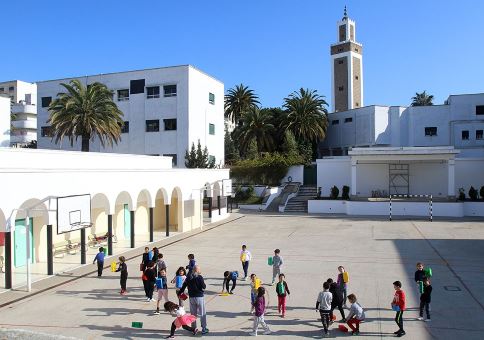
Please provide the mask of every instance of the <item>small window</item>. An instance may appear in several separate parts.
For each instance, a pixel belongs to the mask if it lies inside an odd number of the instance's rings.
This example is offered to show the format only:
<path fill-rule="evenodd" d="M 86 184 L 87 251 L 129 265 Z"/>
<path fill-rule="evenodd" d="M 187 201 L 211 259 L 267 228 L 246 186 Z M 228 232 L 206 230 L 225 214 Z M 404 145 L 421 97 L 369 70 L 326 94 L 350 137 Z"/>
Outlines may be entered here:
<path fill-rule="evenodd" d="M 332 120 L 331 124 L 332 122 L 332 125 L 338 125 L 339 124 L 339 120 Z"/>
<path fill-rule="evenodd" d="M 170 131 L 177 130 L 177 119 L 164 119 L 164 130 L 166 131 Z"/>
<path fill-rule="evenodd" d="M 164 91 L 164 97 L 173 97 L 177 96 L 177 85 L 166 85 L 163 87 Z"/>
<path fill-rule="evenodd" d="M 358 101 L 357 103 L 356 101 L 355 106 L 357 106 L 358 108 L 359 104 Z"/>
<path fill-rule="evenodd" d="M 483 130 L 476 130 L 476 140 L 482 140 L 483 138 Z"/>
<path fill-rule="evenodd" d="M 355 79 L 358 80 L 359 78 L 358 74 L 357 76 L 356 74 Z"/>
<path fill-rule="evenodd" d="M 215 95 L 213 93 L 209 93 L 209 103 L 211 104 L 215 104 Z"/>
<path fill-rule="evenodd" d="M 9 92 L 13 92 L 14 91 L 14 87 L 12 86 L 11 86 L 8 88 Z"/>
<path fill-rule="evenodd" d="M 135 94 L 144 93 L 145 85 L 145 79 L 139 79 L 137 80 L 130 80 L 130 94 Z"/>
<path fill-rule="evenodd" d="M 41 127 L 41 137 L 53 137 L 53 130 L 51 126 L 45 126 Z"/>
<path fill-rule="evenodd" d="M 468 140 L 469 138 L 469 131 L 467 130 L 465 130 L 461 132 L 462 140 Z"/>
<path fill-rule="evenodd" d="M 209 126 L 209 134 L 211 135 L 215 135 L 215 125 L 210 123 Z"/>
<path fill-rule="evenodd" d="M 355 52 L 359 52 L 359 49 L 357 48 L 355 48 Z"/>
<path fill-rule="evenodd" d="M 4 88 L 2 87 L 0 87 L 0 92 L 4 93 L 2 92 L 4 92 Z"/>
<path fill-rule="evenodd" d="M 338 59 L 338 64 L 343 64 L 344 62 L 344 61 L 340 59 L 339 61 Z"/>
<path fill-rule="evenodd" d="M 158 98 L 160 97 L 160 88 L 159 86 L 155 86 L 153 87 L 148 87 L 146 88 L 147 92 L 147 99 Z"/>
<path fill-rule="evenodd" d="M 41 100 L 41 105 L 43 108 L 48 107 L 49 107 L 50 104 L 52 100 L 52 97 L 42 97 Z"/>
<path fill-rule="evenodd" d="M 121 133 L 129 133 L 129 121 L 124 121 L 124 123 L 121 128 Z"/>
<path fill-rule="evenodd" d="M 117 90 L 118 101 L 128 101 L 129 99 L 129 90 L 127 89 Z"/>
<path fill-rule="evenodd" d="M 209 155 L 208 160 L 210 162 L 215 162 L 216 158 L 215 160 L 215 156 L 211 155 Z"/>
<path fill-rule="evenodd" d="M 177 166 L 177 155 L 175 154 L 165 154 L 162 156 L 172 157 L 172 165 L 173 167 Z"/>
<path fill-rule="evenodd" d="M 479 105 L 477 106 L 476 107 L 476 115 L 484 115 L 484 105 Z"/>
<path fill-rule="evenodd" d="M 339 91 L 343 91 L 344 90 L 344 86 L 339 86 L 338 89 Z"/>
<path fill-rule="evenodd" d="M 146 132 L 159 132 L 159 120 L 146 120 Z"/>
<path fill-rule="evenodd" d="M 338 48 L 338 52 L 343 52 L 343 48 Z"/>
<path fill-rule="evenodd" d="M 436 136 L 437 134 L 437 127 L 425 127 L 425 136 Z"/>
<path fill-rule="evenodd" d="M 352 117 L 345 118 L 345 121 L 343 122 L 348 123 L 352 122 Z"/>

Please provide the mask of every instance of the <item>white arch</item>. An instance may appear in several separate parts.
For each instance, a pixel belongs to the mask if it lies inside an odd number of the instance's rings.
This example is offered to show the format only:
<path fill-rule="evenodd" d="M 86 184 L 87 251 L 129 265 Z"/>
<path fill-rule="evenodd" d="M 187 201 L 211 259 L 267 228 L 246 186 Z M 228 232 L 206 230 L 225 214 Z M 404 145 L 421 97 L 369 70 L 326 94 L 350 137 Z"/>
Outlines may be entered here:
<path fill-rule="evenodd" d="M 23 202 L 18 209 L 14 211 L 10 217 L 10 220 L 13 226 L 16 220 L 23 219 L 26 217 L 26 209 L 29 209 L 29 217 L 41 217 L 41 221 L 43 225 L 52 224 L 57 221 L 51 221 L 49 217 L 49 212 L 48 214 L 47 206 L 40 200 L 36 198 L 32 198 Z"/>
<path fill-rule="evenodd" d="M 165 204 L 170 204 L 171 195 L 168 195 L 168 193 L 166 189 L 162 187 L 158 189 L 156 193 L 155 199 L 159 199 L 163 198 Z"/>
<path fill-rule="evenodd" d="M 105 214 L 109 214 L 111 211 L 111 205 L 109 200 L 107 196 L 103 193 L 98 193 L 91 197 L 91 208 L 94 209 L 104 209 Z"/>
<path fill-rule="evenodd" d="M 132 199 L 130 194 L 126 191 L 121 191 L 117 196 L 115 201 L 115 205 L 122 205 L 127 204 L 130 211 L 134 211 L 134 207 Z"/>
<path fill-rule="evenodd" d="M 142 189 L 139 193 L 137 197 L 137 207 L 139 207 L 141 202 L 146 202 L 147 207 L 153 207 L 153 200 L 152 200 L 150 192 L 146 189 Z"/>
<path fill-rule="evenodd" d="M 220 181 L 216 181 L 213 185 L 213 197 L 222 196 L 222 192 L 220 183 L 218 182 Z"/>

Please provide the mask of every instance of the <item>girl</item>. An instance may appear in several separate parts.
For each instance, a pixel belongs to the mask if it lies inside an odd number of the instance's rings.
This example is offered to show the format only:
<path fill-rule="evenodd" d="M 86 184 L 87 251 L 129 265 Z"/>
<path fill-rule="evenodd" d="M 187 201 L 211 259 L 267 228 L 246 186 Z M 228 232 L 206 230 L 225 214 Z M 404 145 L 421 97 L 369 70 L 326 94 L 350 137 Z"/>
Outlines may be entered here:
<path fill-rule="evenodd" d="M 259 324 L 260 324 L 264 330 L 264 335 L 272 334 L 268 326 L 265 322 L 264 318 L 265 308 L 265 291 L 264 287 L 259 287 L 257 291 L 257 296 L 256 300 L 254 304 L 255 312 L 253 326 L 253 332 L 249 334 L 256 337 Z"/>
<path fill-rule="evenodd" d="M 281 273 L 279 276 L 279 281 L 276 285 L 276 291 L 278 298 L 278 311 L 281 315 L 282 319 L 283 318 L 285 317 L 286 307 L 286 296 L 290 294 L 290 292 L 288 288 L 288 286 L 285 280 L 285 275 Z"/>
<path fill-rule="evenodd" d="M 250 313 L 253 313 L 254 309 L 254 306 L 258 292 L 258 289 L 261 285 L 262 287 L 262 281 L 258 278 L 257 278 L 256 274 L 252 274 L 250 275 L 251 283 L 250 282 L 251 290 L 251 309 Z"/>
<path fill-rule="evenodd" d="M 169 312 L 173 315 L 176 315 L 176 319 L 173 322 L 171 328 L 170 335 L 165 338 L 174 338 L 174 334 L 176 329 L 181 327 L 186 330 L 192 332 L 194 336 L 198 333 L 198 329 L 190 326 L 196 319 L 196 317 L 190 314 L 186 313 L 183 307 L 179 306 L 172 302 L 168 300 L 164 305 L 165 310 Z"/>
<path fill-rule="evenodd" d="M 347 298 L 347 287 L 349 280 L 349 275 L 348 273 L 343 266 L 339 266 L 338 269 L 339 273 L 337 279 L 337 284 L 339 288 L 343 293 L 343 302 L 344 308 L 348 308 L 346 304 Z"/>
<path fill-rule="evenodd" d="M 128 276 L 127 266 L 125 262 L 126 261 L 124 256 L 120 256 L 119 259 L 119 263 L 116 272 L 120 272 L 120 283 L 121 289 L 120 294 L 122 295 L 126 295 L 127 293 L 126 284 Z"/>
<path fill-rule="evenodd" d="M 159 275 L 157 279 L 157 287 L 156 285 L 157 293 L 157 301 L 156 310 L 153 314 L 158 315 L 160 314 L 159 307 L 161 301 L 164 297 L 165 302 L 168 302 L 168 290 L 166 273 L 165 269 L 162 269 L 159 273 Z"/>
<path fill-rule="evenodd" d="M 183 300 L 179 297 L 180 295 L 180 290 L 186 278 L 186 271 L 184 267 L 179 267 L 176 273 L 174 278 L 171 281 L 172 285 L 174 282 L 176 290 L 176 294 L 179 298 L 179 306 L 183 307 Z"/>

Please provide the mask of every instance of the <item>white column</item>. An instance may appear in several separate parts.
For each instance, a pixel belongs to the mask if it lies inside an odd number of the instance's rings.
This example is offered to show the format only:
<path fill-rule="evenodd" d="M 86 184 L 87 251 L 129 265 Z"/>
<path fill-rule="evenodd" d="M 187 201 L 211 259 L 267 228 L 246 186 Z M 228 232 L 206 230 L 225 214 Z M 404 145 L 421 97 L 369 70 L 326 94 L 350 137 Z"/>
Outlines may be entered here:
<path fill-rule="evenodd" d="M 356 178 L 357 162 L 356 160 L 352 160 L 351 163 L 351 194 L 352 196 L 356 196 L 357 191 L 356 188 Z"/>
<path fill-rule="evenodd" d="M 455 159 L 449 159 L 447 163 L 448 165 L 448 196 L 451 197 L 455 197 Z"/>

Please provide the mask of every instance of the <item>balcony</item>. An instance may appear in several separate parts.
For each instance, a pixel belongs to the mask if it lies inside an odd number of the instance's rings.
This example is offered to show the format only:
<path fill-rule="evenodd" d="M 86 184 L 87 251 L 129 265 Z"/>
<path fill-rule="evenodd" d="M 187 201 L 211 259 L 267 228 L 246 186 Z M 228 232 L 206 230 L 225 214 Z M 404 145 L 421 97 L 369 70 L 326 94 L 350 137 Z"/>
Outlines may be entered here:
<path fill-rule="evenodd" d="M 15 120 L 11 122 L 14 129 L 20 129 L 18 130 L 27 129 L 37 130 L 37 120 Z"/>
<path fill-rule="evenodd" d="M 37 114 L 37 109 L 36 105 L 30 104 L 18 103 L 11 105 L 11 110 L 13 114 L 27 113 L 28 114 Z"/>

